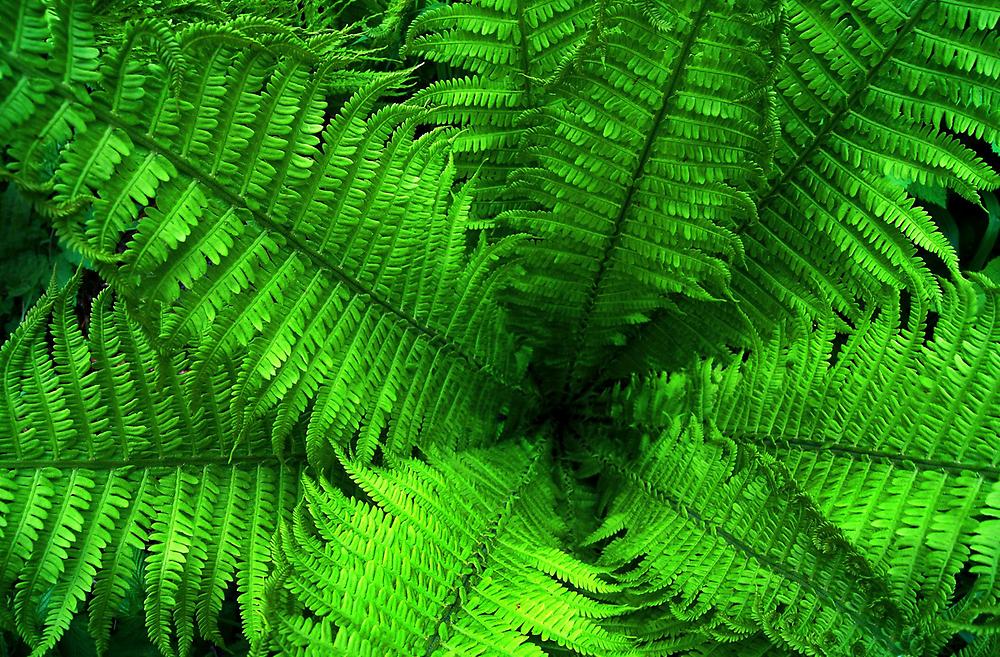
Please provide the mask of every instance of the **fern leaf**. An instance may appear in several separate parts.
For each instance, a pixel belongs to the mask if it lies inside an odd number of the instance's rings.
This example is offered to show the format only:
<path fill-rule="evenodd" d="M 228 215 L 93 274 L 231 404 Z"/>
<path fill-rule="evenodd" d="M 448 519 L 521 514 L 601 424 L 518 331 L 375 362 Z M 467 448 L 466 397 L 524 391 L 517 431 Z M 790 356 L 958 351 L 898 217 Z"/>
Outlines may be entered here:
<path fill-rule="evenodd" d="M 198 70 L 184 69 L 179 95 L 159 78 L 159 64 L 147 62 L 132 40 L 113 53 L 95 92 L 59 81 L 15 55 L 4 55 L 15 74 L 3 84 L 43 88 L 43 103 L 22 117 L 28 123 L 64 124 L 53 182 L 55 202 L 90 197 L 92 210 L 65 218 L 60 227 L 66 239 L 100 266 L 101 272 L 159 334 L 157 342 L 168 350 L 191 349 L 197 386 L 203 386 L 220 364 L 239 358 L 237 431 L 250 431 L 278 408 L 273 440 L 281 448 L 294 424 L 309 409 L 308 453 L 318 458 L 360 434 L 352 448 L 370 459 L 379 448 L 405 451 L 422 435 L 446 443 L 486 434 L 500 409 L 525 395 L 519 384 L 521 363 L 495 300 L 509 273 L 497 261 L 513 245 L 483 243 L 466 258 L 464 242 L 453 239 L 465 227 L 467 190 L 453 190 L 456 173 L 443 130 L 414 138 L 416 110 L 398 105 L 377 109 L 379 98 L 403 85 L 406 73 L 376 74 L 340 73 L 334 60 L 320 60 L 290 41 L 284 51 L 273 35 L 259 44 L 236 24 L 220 29 L 197 24 L 175 35 L 182 61 L 200 61 Z M 33 168 L 47 143 L 20 130 L 9 148 L 13 168 L 45 178 L 48 168 Z M 335 91 L 354 94 L 338 113 L 328 99 Z"/>
<path fill-rule="evenodd" d="M 608 509 L 609 521 L 628 519 L 603 550 L 600 565 L 617 570 L 621 584 L 641 604 L 634 623 L 639 631 L 654 632 L 647 640 L 657 639 L 655 619 L 661 614 L 707 625 L 704 631 L 739 636 L 761 630 L 808 654 L 841 655 L 861 654 L 895 656 L 909 649 L 908 624 L 913 621 L 893 601 L 886 583 L 808 500 L 778 461 L 751 448 L 727 440 L 714 429 L 705 429 L 693 415 L 688 422 L 680 417 L 640 453 L 637 463 L 628 469 L 610 462 L 617 489 Z"/>
<path fill-rule="evenodd" d="M 939 258 L 952 273 L 957 270 L 957 256 L 921 206 L 886 177 L 948 186 L 978 203 L 977 190 L 995 189 L 1000 183 L 999 175 L 957 139 L 959 133 L 993 142 L 1000 127 L 997 98 L 1000 87 L 1000 71 L 987 53 L 997 48 L 996 13 L 974 2 L 939 3 L 931 0 L 910 3 L 795 0 L 789 3 L 789 54 L 778 82 L 778 112 L 782 133 L 775 159 L 776 173 L 758 197 L 760 222 L 746 224 L 740 231 L 747 253 L 747 267 L 734 275 L 734 293 L 759 325 L 768 326 L 784 304 L 806 308 L 826 299 L 847 316 L 860 318 L 859 306 L 878 300 L 886 287 L 908 290 L 926 299 L 939 298 L 940 291 L 925 262 Z"/>
<path fill-rule="evenodd" d="M 759 368 L 786 367 L 785 378 L 748 383 L 733 391 L 731 411 L 721 423 L 732 435 L 759 442 L 792 466 L 794 475 L 847 536 L 888 568 L 896 592 L 928 613 L 941 612 L 954 594 L 956 576 L 966 567 L 977 576 L 974 595 L 987 607 L 998 595 L 996 524 L 988 519 L 997 515 L 998 464 L 995 442 L 999 429 L 997 376 L 1000 366 L 995 347 L 998 339 L 997 290 L 966 285 L 945 287 L 946 298 L 933 329 L 928 324 L 928 311 L 916 308 L 905 321 L 888 308 L 849 339 L 831 365 L 829 333 L 811 336 L 806 331 L 786 348 L 761 353 Z M 844 504 L 846 490 L 868 491 L 853 504 Z M 767 398 L 767 410 L 758 404 Z"/>
<path fill-rule="evenodd" d="M 764 9 L 767 3 L 745 2 L 727 8 L 708 0 L 678 17 L 678 30 L 665 32 L 640 10 L 620 7 L 608 16 L 603 52 L 584 52 L 555 85 L 529 137 L 540 166 L 523 168 L 510 186 L 533 200 L 541 210 L 514 210 L 502 216 L 504 224 L 542 238 L 517 249 L 527 271 L 509 297 L 519 325 L 574 388 L 611 348 L 624 342 L 627 327 L 644 322 L 674 294 L 721 301 L 729 295 L 730 264 L 743 256 L 736 228 L 756 215 L 750 194 L 761 181 L 770 125 L 767 95 L 759 96 L 769 79 L 778 38 L 773 19 L 756 24 L 746 18 L 751 11 Z"/>
<path fill-rule="evenodd" d="M 752 348 L 751 332 L 766 335 L 791 312 L 823 317 L 831 306 L 850 322 L 863 319 L 867 308 L 902 288 L 925 300 L 940 300 L 942 292 L 931 269 L 958 271 L 957 254 L 922 207 L 898 184 L 916 181 L 949 187 L 979 205 L 979 192 L 998 188 L 999 174 L 964 144 L 971 140 L 997 140 L 1000 74 L 995 64 L 997 12 L 977 2 L 915 2 L 911 3 L 796 0 L 786 3 L 788 51 L 776 80 L 776 118 L 779 130 L 771 177 L 753 196 L 758 212 L 734 228 L 747 257 L 731 269 L 731 291 L 739 311 L 726 311 L 727 319 L 703 327 L 701 319 L 717 314 L 719 304 L 684 299 L 655 313 L 652 321 L 628 333 L 632 352 L 604 368 L 601 375 L 680 365 L 692 346 L 711 356 L 722 342 L 737 348 Z M 676 326 L 701 332 L 705 339 L 676 342 L 663 337 Z M 735 324 L 753 329 L 728 330 Z"/>
<path fill-rule="evenodd" d="M 995 446 L 1000 420 L 997 415 L 997 288 L 982 279 L 957 285 L 943 284 L 944 302 L 938 315 L 918 306 L 902 318 L 899 306 L 881 309 L 835 351 L 837 322 L 831 319 L 813 328 L 810 322 L 797 323 L 748 357 L 721 367 L 709 365 L 689 378 L 658 379 L 656 395 L 630 391 L 631 422 L 639 426 L 683 412 L 694 412 L 711 421 L 741 449 L 761 450 L 782 463 L 820 514 L 883 575 L 895 604 L 909 617 L 927 619 L 911 650 L 945 640 L 960 627 L 989 627 L 998 596 L 998 464 Z M 956 593 L 956 580 L 964 571 L 973 580 L 971 591 Z"/>
<path fill-rule="evenodd" d="M 1 391 L 4 426 L 18 429 L 0 436 L 4 523 L 0 537 L 0 587 L 13 589 L 13 610 L 18 632 L 32 647 L 34 655 L 45 655 L 65 632 L 85 597 L 90 594 L 90 622 L 98 646 L 106 646 L 111 620 L 127 592 L 140 583 L 136 566 L 143 552 L 147 623 L 152 640 L 166 654 L 177 652 L 188 655 L 196 615 L 203 633 L 212 636 L 224 589 L 236 575 L 244 614 L 258 616 L 270 562 L 268 543 L 279 519 L 290 511 L 302 459 L 283 462 L 273 456 L 267 436 L 258 430 L 234 451 L 232 409 L 221 410 L 201 401 L 185 362 L 173 362 L 156 354 L 122 304 L 114 304 L 107 290 L 95 300 L 86 337 L 74 313 L 75 285 L 46 296 L 0 351 L 0 362 L 22 364 L 20 373 L 9 372 Z M 223 399 L 234 377 L 232 370 L 207 391 Z M 255 503 L 256 515 L 245 520 L 246 502 Z M 85 414 L 73 416 L 79 400 L 85 400 Z"/>
<path fill-rule="evenodd" d="M 97 652 L 111 651 L 127 615 L 164 657 L 190 657 L 206 638 L 229 652 L 224 625 L 232 601 L 250 654 L 661 657 L 985 657 L 996 652 L 1000 626 L 999 289 L 987 274 L 962 274 L 956 250 L 909 191 L 932 186 L 980 205 L 1000 180 L 978 143 L 1000 142 L 1000 12 L 988 0 L 515 0 L 275 2 L 180 0 L 11 0 L 0 3 L 0 177 L 19 188 L 88 270 L 42 297 L 0 352 L 0 652 L 78 652 L 84 606 Z M 107 285 L 89 304 L 77 298 L 82 279 Z M 989 228 L 972 268 L 983 264 L 994 233 Z M 399 52 L 430 62 L 401 69 Z"/>
<path fill-rule="evenodd" d="M 305 503 L 282 533 L 278 618 L 282 619 L 275 635 L 278 648 L 289 655 L 321 649 L 333 655 L 506 655 L 524 657 L 545 655 L 536 641 L 552 641 L 577 655 L 631 655 L 629 638 L 602 629 L 601 619 L 616 616 L 623 608 L 593 598 L 615 590 L 601 570 L 578 561 L 558 547 L 556 536 L 560 519 L 553 511 L 554 497 L 537 450 L 510 445 L 394 464 L 391 469 L 375 470 L 344 460 L 344 468 L 363 493 L 355 500 L 324 481 L 304 481 Z"/>

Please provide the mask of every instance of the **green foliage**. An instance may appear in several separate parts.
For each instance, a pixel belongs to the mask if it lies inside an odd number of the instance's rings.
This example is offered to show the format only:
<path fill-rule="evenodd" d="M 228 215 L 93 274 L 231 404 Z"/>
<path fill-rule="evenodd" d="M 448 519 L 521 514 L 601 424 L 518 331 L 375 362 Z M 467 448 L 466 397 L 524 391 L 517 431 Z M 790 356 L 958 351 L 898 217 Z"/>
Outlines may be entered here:
<path fill-rule="evenodd" d="M 368 499 L 354 501 L 325 481 L 304 480 L 304 500 L 291 527 L 281 534 L 276 579 L 281 590 L 279 607 L 292 610 L 277 629 L 277 645 L 286 654 L 305 654 L 318 649 L 327 654 L 371 655 L 478 654 L 543 655 L 540 649 L 524 642 L 530 634 L 547 638 L 578 655 L 629 655 L 629 638 L 601 628 L 600 620 L 620 614 L 622 606 L 593 600 L 591 596 L 619 592 L 604 570 L 587 564 L 560 549 L 558 538 L 566 523 L 557 512 L 555 491 L 540 444 L 527 448 L 510 444 L 488 449 L 393 463 L 391 469 L 377 471 L 345 461 L 345 471 Z"/>
<path fill-rule="evenodd" d="M 275 2 L 12 0 L 0 4 L 0 165 L 4 179 L 1 313 L 19 319 L 0 354 L 0 654 L 261 654 L 375 656 L 987 657 L 1000 649 L 1000 291 L 996 269 L 1000 176 L 988 144 L 1000 142 L 1000 11 L 984 0 L 514 0 Z M 957 216 L 963 206 L 979 213 L 977 227 Z"/>
<path fill-rule="evenodd" d="M 831 632 L 830 643 L 853 641 L 850 634 L 868 626 L 876 643 L 865 646 L 863 654 L 937 654 L 919 643 L 995 617 L 1000 559 L 1000 452 L 995 448 L 1000 426 L 998 382 L 1000 290 L 967 283 L 944 287 L 945 297 L 932 328 L 927 308 L 912 309 L 906 318 L 892 304 L 880 308 L 840 345 L 832 316 L 815 326 L 809 320 L 793 324 L 748 357 L 719 365 L 708 360 L 684 374 L 638 379 L 612 396 L 613 412 L 639 432 L 643 443 L 638 471 L 613 462 L 630 494 L 616 498 L 599 536 L 632 525 L 636 529 L 611 544 L 604 554 L 623 564 L 641 556 L 640 568 L 656 569 L 656 579 L 707 578 L 696 586 L 684 584 L 683 613 L 706 613 L 719 586 L 723 605 L 736 597 L 727 589 L 741 586 L 761 600 L 752 605 L 761 622 L 802 649 L 796 633 Z M 643 553 L 652 540 L 650 532 L 682 532 L 706 561 L 756 558 L 724 579 L 686 555 Z M 959 605 L 952 605 L 959 574 L 975 574 Z M 794 572 L 779 555 L 790 550 L 798 554 Z M 871 623 L 870 611 L 878 610 L 895 623 Z M 669 502 L 663 507 L 648 506 L 649 495 Z M 815 615 L 802 619 L 803 605 L 815 610 Z M 650 587 L 650 577 L 643 572 L 641 587 Z M 680 542 L 676 534 L 656 543 Z M 706 539 L 696 532 L 715 529 Z"/>
<path fill-rule="evenodd" d="M 107 290 L 96 297 L 85 337 L 74 314 L 75 290 L 72 285 L 36 305 L 0 353 L 0 367 L 4 372 L 2 428 L 4 461 L 0 497 L 4 507 L 3 584 L 14 586 L 13 620 L 20 635 L 41 655 L 54 645 L 87 595 L 90 624 L 99 648 L 106 647 L 111 621 L 129 590 L 140 585 L 146 590 L 145 614 L 151 640 L 169 654 L 174 631 L 180 654 L 189 653 L 197 617 L 199 632 L 210 638 L 219 636 L 215 624 L 229 581 L 236 578 L 246 631 L 263 624 L 263 591 L 270 536 L 293 506 L 304 456 L 275 457 L 268 436 L 259 430 L 236 441 L 238 420 L 232 407 L 218 404 L 235 385 L 236 371 L 223 366 L 197 390 L 188 360 L 157 353 L 126 309 Z"/>

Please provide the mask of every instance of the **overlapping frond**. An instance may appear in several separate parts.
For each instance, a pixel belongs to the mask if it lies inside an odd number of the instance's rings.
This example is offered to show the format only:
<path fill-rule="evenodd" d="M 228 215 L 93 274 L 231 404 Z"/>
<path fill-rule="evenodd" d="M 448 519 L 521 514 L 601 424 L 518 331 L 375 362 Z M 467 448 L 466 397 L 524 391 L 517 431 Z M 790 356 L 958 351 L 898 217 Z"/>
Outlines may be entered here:
<path fill-rule="evenodd" d="M 755 217 L 751 194 L 763 180 L 772 128 L 768 87 L 780 43 L 775 3 L 752 0 L 726 4 L 707 0 L 683 10 L 657 6 L 668 16 L 634 6 L 615 5 L 605 17 L 602 49 L 584 49 L 564 70 L 539 114 L 528 141 L 539 165 L 523 168 L 513 179 L 511 188 L 536 202 L 537 209 L 509 211 L 500 217 L 504 224 L 541 238 L 521 245 L 517 252 L 526 270 L 509 297 L 519 328 L 536 342 L 541 353 L 565 377 L 581 381 L 611 346 L 623 343 L 627 326 L 646 321 L 653 312 L 671 304 L 670 295 L 685 295 L 709 301 L 727 298 L 731 264 L 743 256 L 736 228 Z"/>
<path fill-rule="evenodd" d="M 977 190 L 996 189 L 1000 176 L 962 142 L 972 138 L 995 143 L 1000 129 L 1000 42 L 996 28 L 1000 14 L 992 4 L 979 1 L 788 0 L 789 52 L 778 82 L 778 115 L 782 129 L 775 156 L 776 173 L 757 198 L 759 221 L 745 223 L 740 232 L 747 255 L 746 266 L 733 272 L 733 295 L 758 326 L 770 326 L 790 308 L 823 310 L 828 303 L 850 318 L 859 317 L 890 288 L 905 289 L 927 300 L 941 295 L 927 263 L 937 261 L 953 273 L 958 267 L 956 254 L 925 211 L 899 186 L 913 181 L 948 186 L 978 204 Z"/>
<path fill-rule="evenodd" d="M 77 281 L 44 297 L 0 351 L 0 630 L 17 634 L 40 657 L 58 646 L 85 605 L 98 650 L 106 650 L 125 599 L 139 596 L 150 640 L 165 657 L 190 654 L 199 636 L 222 644 L 219 617 L 232 590 L 252 654 L 414 656 L 995 657 L 1000 630 L 1000 289 L 985 276 L 962 277 L 954 250 L 904 188 L 910 183 L 947 188 L 975 203 L 1000 177 L 969 148 L 975 140 L 1000 142 L 1000 11 L 984 0 L 461 0 L 417 6 L 409 0 L 272 2 L 164 0 L 93 5 L 93 0 L 0 0 L 0 176 L 19 186 L 107 288 L 86 307 L 76 301 Z M 431 61 L 418 70 L 392 70 L 398 51 Z"/>
<path fill-rule="evenodd" d="M 909 617 L 922 619 L 923 644 L 914 644 L 913 654 L 932 654 L 959 629 L 969 628 L 980 634 L 996 626 L 1000 581 L 1000 452 L 996 438 L 1000 433 L 1000 324 L 997 314 L 1000 290 L 983 279 L 976 283 L 943 284 L 944 299 L 937 313 L 917 305 L 903 318 L 899 307 L 884 307 L 845 340 L 836 335 L 837 322 L 830 318 L 813 327 L 810 321 L 798 322 L 744 360 L 720 367 L 709 364 L 689 377 L 659 378 L 656 393 L 629 391 L 632 424 L 640 426 L 690 411 L 710 422 L 739 450 L 760 451 L 779 462 L 817 511 L 882 574 L 894 602 Z"/>
<path fill-rule="evenodd" d="M 76 315 L 74 285 L 41 300 L 0 352 L 0 594 L 14 627 L 39 657 L 53 647 L 89 594 L 90 627 L 98 646 L 106 647 L 113 620 L 125 595 L 135 587 L 144 587 L 146 620 L 151 640 L 166 654 L 187 654 L 196 633 L 221 641 L 215 624 L 228 586 L 235 579 L 247 633 L 251 638 L 261 628 L 264 581 L 270 565 L 269 541 L 280 519 L 291 514 L 304 457 L 275 458 L 267 434 L 259 430 L 235 444 L 237 420 L 227 404 L 237 374 L 232 367 L 222 367 L 197 391 L 186 358 L 159 356 L 122 304 L 113 302 L 109 290 L 99 294 L 83 328 Z"/>
<path fill-rule="evenodd" d="M 480 244 L 467 253 L 464 233 L 473 181 L 457 189 L 445 131 L 414 137 L 415 110 L 400 106 L 379 107 L 380 97 L 404 84 L 406 75 L 343 71 L 339 59 L 313 57 L 302 44 L 271 33 L 260 43 L 239 28 L 195 25 L 169 35 L 178 58 L 198 66 L 178 66 L 178 84 L 169 84 L 162 67 L 144 60 L 133 39 L 103 56 L 104 68 L 98 73 L 84 9 L 46 19 L 37 0 L 22 0 L 5 26 L 3 63 L 8 171 L 52 188 L 53 204 L 89 206 L 62 219 L 62 235 L 99 266 L 101 273 L 154 323 L 167 350 L 190 346 L 199 386 L 221 365 L 235 359 L 240 362 L 234 404 L 241 410 L 241 429 L 279 409 L 273 432 L 278 447 L 307 410 L 309 451 L 315 456 L 330 442 L 345 443 L 357 435 L 357 452 L 370 457 L 380 445 L 392 451 L 408 450 L 420 434 L 442 444 L 490 434 L 498 413 L 517 390 L 520 364 L 494 298 L 508 271 L 495 265 L 512 243 Z M 76 33 L 71 41 L 59 31 L 66 25 Z"/>
<path fill-rule="evenodd" d="M 758 214 L 740 221 L 734 230 L 746 257 L 731 269 L 731 291 L 738 308 L 726 309 L 694 299 L 679 298 L 628 334 L 631 351 L 600 374 L 607 377 L 649 366 L 676 367 L 694 350 L 713 356 L 723 342 L 741 348 L 751 346 L 759 333 L 766 335 L 790 314 L 825 315 L 831 306 L 849 321 L 862 319 L 874 304 L 902 289 L 928 301 L 941 298 L 933 271 L 958 272 L 957 255 L 924 208 L 904 189 L 909 182 L 947 186 L 978 205 L 978 191 L 998 188 L 1000 176 L 968 146 L 972 141 L 996 142 L 1000 124 L 997 10 L 984 2 L 791 0 L 782 3 L 787 15 L 787 52 L 776 80 L 776 122 L 780 127 L 770 179 L 752 195 Z"/>
<path fill-rule="evenodd" d="M 607 541 L 598 564 L 613 569 L 635 607 L 634 627 L 644 640 L 660 641 L 660 626 L 679 616 L 710 636 L 738 638 L 761 630 L 808 654 L 892 656 L 909 653 L 912 617 L 894 605 L 888 585 L 807 498 L 779 462 L 765 452 L 731 440 L 697 416 L 676 415 L 671 427 L 655 433 L 634 462 L 626 464 L 598 453 L 595 458 L 607 475 L 610 499 L 605 522 L 590 538 L 591 542 Z"/>
<path fill-rule="evenodd" d="M 441 80 L 418 92 L 412 101 L 429 105 L 428 119 L 441 124 L 467 126 L 455 141 L 460 167 L 467 172 L 475 171 L 483 182 L 483 192 L 476 206 L 481 216 L 491 217 L 514 202 L 503 190 L 511 171 L 526 165 L 521 142 L 530 124 L 523 115 L 539 106 L 560 69 L 587 47 L 596 45 L 602 3 L 589 0 L 468 0 L 435 6 L 421 13 L 410 26 L 406 45 L 407 53 L 435 62 L 444 62 L 469 75 Z"/>
<path fill-rule="evenodd" d="M 560 652 L 607 657 L 630 654 L 630 639 L 602 628 L 602 619 L 619 615 L 624 607 L 595 599 L 616 590 L 601 570 L 578 560 L 561 548 L 559 537 L 566 529 L 555 505 L 555 491 L 541 449 L 509 444 L 488 449 L 393 463 L 391 468 L 372 469 L 344 460 L 344 468 L 360 490 L 361 499 L 351 498 L 325 480 L 304 480 L 305 502 L 282 533 L 276 602 L 280 626 L 275 628 L 276 647 L 287 655 L 323 653 L 356 657 L 474 655 L 525 657 L 549 655 L 544 645 L 559 646 Z"/>
<path fill-rule="evenodd" d="M 937 315 L 917 308 L 902 320 L 894 309 L 886 308 L 852 335 L 834 356 L 831 352 L 834 337 L 827 323 L 812 331 L 800 330 L 788 346 L 777 340 L 749 360 L 737 385 L 734 372 L 724 374 L 716 412 L 720 428 L 735 439 L 756 442 L 782 460 L 823 511 L 856 544 L 886 568 L 897 594 L 927 614 L 939 614 L 954 598 L 957 576 L 964 570 L 975 576 L 975 584 L 962 601 L 968 621 L 992 606 L 995 623 L 1000 589 L 1000 412 L 1000 321 L 997 317 L 1000 293 L 995 286 L 946 285 L 944 301 Z"/>

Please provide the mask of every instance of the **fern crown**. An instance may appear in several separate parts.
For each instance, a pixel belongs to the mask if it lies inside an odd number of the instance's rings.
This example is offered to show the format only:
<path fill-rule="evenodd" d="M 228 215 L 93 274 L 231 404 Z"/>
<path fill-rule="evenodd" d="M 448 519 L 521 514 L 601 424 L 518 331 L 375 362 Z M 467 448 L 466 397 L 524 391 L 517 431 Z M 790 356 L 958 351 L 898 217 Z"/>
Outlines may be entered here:
<path fill-rule="evenodd" d="M 114 653 L 128 643 L 132 624 L 166 657 L 208 654 L 390 656 L 986 657 L 1000 653 L 1000 293 L 990 252 L 1000 225 L 995 147 L 1000 141 L 1000 9 L 988 0 L 495 0 L 318 2 L 11 0 L 0 3 L 0 173 L 12 199 L 84 263 L 66 284 L 53 281 L 0 350 L 0 654 Z M 925 197 L 932 192 L 992 216 L 971 266 Z"/>

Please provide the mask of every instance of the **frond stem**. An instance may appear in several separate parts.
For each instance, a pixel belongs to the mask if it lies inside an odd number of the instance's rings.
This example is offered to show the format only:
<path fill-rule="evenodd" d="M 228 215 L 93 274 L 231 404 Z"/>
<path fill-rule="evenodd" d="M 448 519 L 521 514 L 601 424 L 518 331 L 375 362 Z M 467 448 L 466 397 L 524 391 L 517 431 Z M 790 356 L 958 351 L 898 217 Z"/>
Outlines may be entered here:
<path fill-rule="evenodd" d="M 758 217 L 761 210 L 767 207 L 779 194 L 779 190 L 785 186 L 798 170 L 821 146 L 826 139 L 838 128 L 840 124 L 853 110 L 858 101 L 867 91 L 884 66 L 890 61 L 895 52 L 914 28 L 925 10 L 932 4 L 932 0 L 921 0 L 908 19 L 897 31 L 893 40 L 857 86 L 824 123 L 808 145 L 761 198 L 758 202 Z M 751 222 L 746 222 L 736 229 L 737 234 L 741 233 Z"/>
<path fill-rule="evenodd" d="M 938 459 L 909 457 L 903 454 L 818 440 L 775 438 L 768 435 L 751 433 L 733 436 L 737 440 L 766 445 L 768 449 L 782 449 L 793 447 L 812 452 L 830 452 L 884 461 L 903 468 L 923 470 L 927 469 L 958 473 L 970 472 L 988 476 L 993 479 L 1000 480 L 1000 466 L 978 465 Z"/>
<path fill-rule="evenodd" d="M 611 259 L 621 240 L 625 227 L 626 217 L 644 170 L 653 150 L 660 124 L 666 119 L 668 110 L 689 63 L 691 52 L 708 15 L 712 0 L 703 0 L 692 20 L 690 29 L 676 58 L 677 63 L 666 83 L 660 106 L 647 133 L 643 148 L 633 168 L 631 179 L 613 222 L 613 229 L 607 241 L 584 307 L 584 311 L 572 341 L 576 347 L 565 376 L 564 396 L 568 398 L 578 363 L 581 343 L 587 332 Z"/>
<path fill-rule="evenodd" d="M 169 161 L 177 169 L 210 189 L 233 208 L 247 212 L 263 231 L 271 231 L 282 236 L 297 250 L 310 259 L 318 268 L 329 272 L 355 294 L 369 299 L 389 314 L 398 318 L 430 342 L 453 354 L 458 358 L 508 389 L 524 393 L 524 389 L 518 384 L 507 381 L 472 354 L 468 354 L 448 337 L 429 328 L 373 290 L 368 289 L 293 233 L 287 232 L 281 223 L 273 219 L 266 213 L 250 206 L 245 196 L 231 192 L 212 175 L 202 171 L 185 159 L 177 156 L 168 148 L 163 147 L 147 134 L 142 133 L 133 125 L 121 120 L 114 112 L 95 104 L 85 105 L 98 119 L 126 133 L 132 141 L 149 151 L 157 153 Z M 32 67 L 6 53 L 0 52 L 1 58 L 28 76 L 49 78 Z M 74 90 L 63 83 L 53 83 L 54 89 L 62 96 L 75 103 L 81 102 Z"/>

